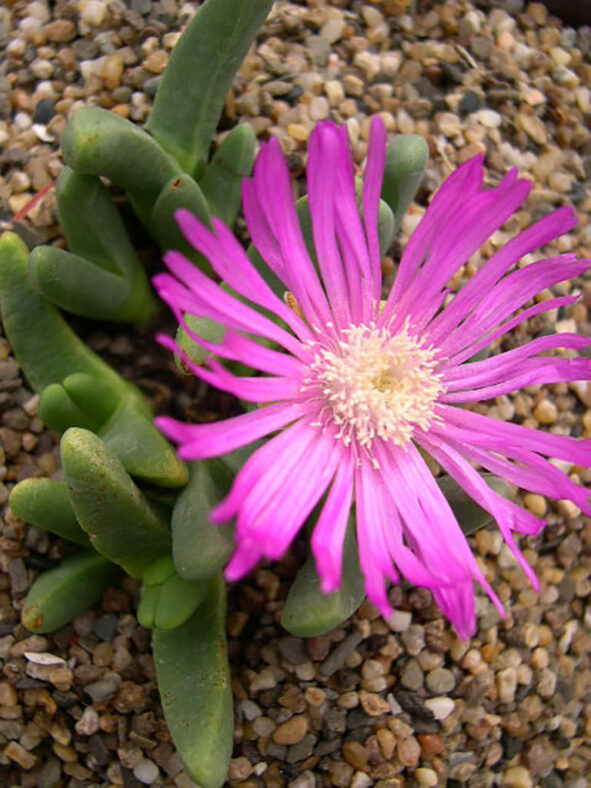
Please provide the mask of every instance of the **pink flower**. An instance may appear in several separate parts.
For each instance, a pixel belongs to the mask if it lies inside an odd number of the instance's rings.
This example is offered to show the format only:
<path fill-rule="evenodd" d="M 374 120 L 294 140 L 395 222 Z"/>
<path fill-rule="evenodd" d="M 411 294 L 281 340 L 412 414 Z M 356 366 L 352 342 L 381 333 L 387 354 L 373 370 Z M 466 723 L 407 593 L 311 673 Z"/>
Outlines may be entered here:
<path fill-rule="evenodd" d="M 287 166 L 276 139 L 261 147 L 252 179 L 243 183 L 243 206 L 253 244 L 286 289 L 285 303 L 268 287 L 228 228 L 215 219 L 212 232 L 186 211 L 178 211 L 178 222 L 187 240 L 210 261 L 216 273 L 240 298 L 219 286 L 176 251 L 165 255 L 170 272 L 155 276 L 155 286 L 183 326 L 185 313 L 210 318 L 227 328 L 221 345 L 193 338 L 212 353 L 206 368 L 187 363 L 199 378 L 244 400 L 265 406 L 215 424 L 188 425 L 163 416 L 156 421 L 163 433 L 180 445 L 179 456 L 192 461 L 222 455 L 266 436 L 273 435 L 242 467 L 228 496 L 210 514 L 216 524 L 236 518 L 236 551 L 225 571 L 229 581 L 243 576 L 263 557 L 279 560 L 318 502 L 325 497 L 311 542 L 324 593 L 339 588 L 343 542 L 350 508 L 355 505 L 358 548 L 368 596 L 385 616 L 391 614 L 386 585 L 402 578 L 429 589 L 462 638 L 476 629 L 473 579 L 481 583 L 503 615 L 503 606 L 481 572 L 457 521 L 418 449 L 428 453 L 491 515 L 534 586 L 537 578 L 517 548 L 513 533 L 536 535 L 545 523 L 493 491 L 474 468 L 474 463 L 522 488 L 549 497 L 574 501 L 586 515 L 591 515 L 590 495 L 546 458 L 554 458 L 582 466 L 591 465 L 591 440 L 576 440 L 479 415 L 463 406 L 512 392 L 524 386 L 591 379 L 591 360 L 546 356 L 547 350 L 584 348 L 590 341 L 575 334 L 548 335 L 481 361 L 465 363 L 479 351 L 529 317 L 575 303 L 577 296 L 552 297 L 512 316 L 542 290 L 587 271 L 588 263 L 566 253 L 512 270 L 523 256 L 575 227 L 572 209 L 560 208 L 501 247 L 451 300 L 448 284 L 452 276 L 525 201 L 531 184 L 512 170 L 495 189 L 483 189 L 483 157 L 474 158 L 457 169 L 441 186 L 404 251 L 392 290 L 383 304 L 378 232 L 378 210 L 385 155 L 385 131 L 381 121 L 373 119 L 360 216 L 354 189 L 353 165 L 346 129 L 329 122 L 317 125 L 310 138 L 307 182 L 317 264 L 308 255 L 297 218 Z M 241 361 L 264 374 L 237 378 L 215 358 Z M 272 341 L 280 350 L 261 345 L 256 337 Z M 161 341 L 178 352 L 169 337 Z"/>

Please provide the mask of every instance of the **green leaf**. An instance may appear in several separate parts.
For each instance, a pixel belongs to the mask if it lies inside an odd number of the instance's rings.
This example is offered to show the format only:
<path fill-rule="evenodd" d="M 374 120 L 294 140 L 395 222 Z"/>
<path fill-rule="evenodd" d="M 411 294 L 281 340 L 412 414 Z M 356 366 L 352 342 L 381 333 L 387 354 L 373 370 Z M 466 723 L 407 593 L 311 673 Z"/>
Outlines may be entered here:
<path fill-rule="evenodd" d="M 457 483 L 452 477 L 446 475 L 435 479 L 449 503 L 464 533 L 468 535 L 495 522 L 494 518 L 477 504 Z M 484 481 L 497 493 L 510 500 L 515 496 L 516 488 L 504 480 L 490 473 L 482 472 L 480 474 Z"/>
<path fill-rule="evenodd" d="M 151 415 L 138 410 L 135 400 L 119 396 L 119 392 L 90 375 L 76 373 L 67 377 L 62 384 L 53 384 L 42 392 L 39 404 L 39 413 L 45 424 L 62 433 L 70 427 L 79 427 L 96 432 L 123 464 L 128 473 L 151 483 L 167 487 L 183 487 L 188 480 L 188 467 L 178 458 L 174 449 L 155 426 Z"/>
<path fill-rule="evenodd" d="M 157 560 L 144 571 L 142 597 L 137 613 L 140 624 L 147 628 L 157 628 L 165 630 L 173 629 L 183 624 L 195 611 L 209 590 L 209 584 L 205 582 L 196 582 L 183 579 L 176 573 L 172 556 L 167 556 Z"/>
<path fill-rule="evenodd" d="M 395 217 L 395 233 L 397 232 L 408 207 L 412 201 L 421 183 L 428 160 L 429 152 L 427 144 L 421 136 L 412 134 L 398 136 L 388 144 L 386 154 L 386 163 L 382 191 L 382 198 L 389 206 Z"/>
<path fill-rule="evenodd" d="M 165 718 L 174 743 L 191 778 L 204 788 L 221 788 L 227 776 L 233 743 L 233 722 L 232 697 L 225 631 L 225 586 L 220 575 L 209 580 L 207 596 L 192 617 L 180 627 L 167 631 L 156 629 L 153 636 L 153 650 L 156 673 Z"/>
<path fill-rule="evenodd" d="M 83 530 L 89 535 L 93 547 L 105 557 L 124 568 L 132 577 L 140 577 L 147 566 L 161 556 L 170 552 L 170 533 L 165 515 L 147 500 L 134 483 L 122 464 L 97 436 L 86 430 L 71 427 L 63 436 L 61 443 L 61 459 L 74 513 Z"/>
<path fill-rule="evenodd" d="M 80 527 L 73 511 L 65 482 L 43 478 L 28 478 L 17 484 L 10 493 L 9 502 L 11 508 L 16 516 L 33 525 L 84 547 L 90 547 L 88 536 Z"/>
<path fill-rule="evenodd" d="M 242 123 L 231 130 L 218 148 L 199 183 L 209 205 L 211 213 L 231 228 L 234 224 L 241 202 L 241 185 L 243 179 L 251 174 L 255 153 L 256 138 L 253 128 L 247 123 Z"/>
<path fill-rule="evenodd" d="M 63 560 L 60 566 L 45 572 L 38 577 L 33 584 L 26 599 L 22 614 L 22 624 L 32 632 L 41 633 L 51 632 L 60 628 L 85 611 L 97 602 L 105 588 L 116 581 L 121 573 L 117 567 L 93 551 L 87 550 Z"/>
<path fill-rule="evenodd" d="M 227 494 L 232 482 L 232 475 L 225 464 L 219 459 L 211 459 L 191 464 L 190 481 L 179 497 L 173 511 L 171 523 L 174 562 L 178 573 L 182 578 L 189 580 L 202 580 L 210 577 L 220 571 L 230 557 L 233 547 L 230 526 L 221 527 L 210 523 L 209 516 L 212 508 Z"/>
<path fill-rule="evenodd" d="M 362 602 L 365 596 L 364 580 L 359 565 L 357 545 L 354 532 L 354 519 L 351 515 L 344 546 L 341 585 L 338 590 L 328 595 L 323 593 L 320 588 L 320 580 L 316 571 L 314 559 L 310 557 L 299 571 L 286 599 L 281 618 L 281 625 L 296 637 L 312 637 L 330 631 L 352 615 Z"/>
<path fill-rule="evenodd" d="M 209 153 L 210 146 L 233 78 L 271 7 L 273 0 L 207 0 L 198 10 L 175 47 L 158 89 L 151 112 L 145 127 L 180 164 L 184 170 L 199 179 L 203 172 Z"/>
<path fill-rule="evenodd" d="M 77 173 L 65 166 L 60 175 L 57 185 L 58 213 L 69 247 L 69 252 L 50 246 L 40 246 L 33 250 L 29 258 L 29 275 L 35 287 L 48 299 L 71 312 L 90 318 L 144 323 L 155 314 L 157 307 L 143 267 L 132 247 L 120 216 L 106 188 L 97 176 Z"/>
<path fill-rule="evenodd" d="M 172 249 L 180 251 L 206 273 L 211 274 L 212 270 L 210 263 L 205 257 L 196 252 L 192 245 L 186 240 L 177 224 L 174 213 L 180 208 L 184 208 L 195 214 L 205 225 L 210 226 L 211 215 L 209 207 L 200 187 L 189 174 L 181 174 L 173 177 L 162 189 L 152 209 L 150 230 L 157 239 L 159 244 L 163 251 Z"/>
<path fill-rule="evenodd" d="M 110 181 L 128 192 L 139 217 L 149 229 L 152 207 L 166 183 L 182 172 L 178 163 L 166 153 L 152 137 L 137 125 L 109 111 L 95 107 L 81 109 L 72 116 L 66 126 L 62 139 L 62 151 L 66 164 L 78 173 L 107 177 Z"/>
<path fill-rule="evenodd" d="M 58 383 L 74 372 L 84 372 L 108 384 L 122 395 L 132 399 L 140 411 L 150 414 L 149 406 L 139 390 L 120 376 L 85 345 L 72 331 L 58 311 L 33 289 L 27 276 L 27 247 L 15 233 L 5 232 L 0 239 L 0 305 L 5 333 L 12 349 L 30 385 L 40 394 L 49 384 Z"/>

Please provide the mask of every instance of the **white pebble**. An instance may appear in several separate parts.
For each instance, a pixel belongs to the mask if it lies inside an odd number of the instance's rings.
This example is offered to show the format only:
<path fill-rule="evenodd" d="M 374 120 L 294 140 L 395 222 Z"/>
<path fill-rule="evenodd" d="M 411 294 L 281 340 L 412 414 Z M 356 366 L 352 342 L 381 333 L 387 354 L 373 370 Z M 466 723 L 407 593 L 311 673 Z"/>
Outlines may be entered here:
<path fill-rule="evenodd" d="M 98 27 L 103 23 L 106 14 L 107 4 L 98 0 L 87 0 L 80 3 L 81 16 L 81 20 L 92 26 Z"/>
<path fill-rule="evenodd" d="M 159 776 L 159 770 L 155 763 L 147 759 L 143 759 L 133 770 L 133 773 L 137 780 L 147 785 L 152 785 Z"/>
<path fill-rule="evenodd" d="M 446 696 L 439 696 L 425 700 L 425 705 L 432 713 L 436 720 L 444 720 L 451 714 L 455 707 L 454 700 Z"/>

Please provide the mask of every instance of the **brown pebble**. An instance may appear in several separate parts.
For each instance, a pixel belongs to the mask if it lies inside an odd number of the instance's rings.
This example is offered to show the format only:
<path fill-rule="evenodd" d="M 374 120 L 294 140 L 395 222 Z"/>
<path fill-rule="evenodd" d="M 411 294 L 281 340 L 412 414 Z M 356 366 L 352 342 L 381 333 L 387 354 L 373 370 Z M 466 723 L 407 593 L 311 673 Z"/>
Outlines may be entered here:
<path fill-rule="evenodd" d="M 368 762 L 369 756 L 368 749 L 358 742 L 353 741 L 344 743 L 342 748 L 342 752 L 344 760 L 357 771 L 366 772 L 369 770 L 369 766 Z"/>
<path fill-rule="evenodd" d="M 157 50 L 148 56 L 144 62 L 143 65 L 145 69 L 154 74 L 158 75 L 163 73 L 168 63 L 168 54 L 163 50 Z"/>
<path fill-rule="evenodd" d="M 397 743 L 397 754 L 400 761 L 404 766 L 413 767 L 417 765 L 421 754 L 421 747 L 415 736 L 411 736 L 402 740 Z"/>
<path fill-rule="evenodd" d="M 8 758 L 13 761 L 26 770 L 32 769 L 36 764 L 37 760 L 36 756 L 26 750 L 22 745 L 15 741 L 10 741 L 4 750 L 3 754 Z"/>
<path fill-rule="evenodd" d="M 299 743 L 303 739 L 307 732 L 308 728 L 308 722 L 306 718 L 300 715 L 296 715 L 277 727 L 272 736 L 273 742 L 280 745 L 291 745 Z"/>
<path fill-rule="evenodd" d="M 359 693 L 359 699 L 362 707 L 366 713 L 370 716 L 376 717 L 385 714 L 390 713 L 390 707 L 387 701 L 377 694 L 361 690 Z"/>

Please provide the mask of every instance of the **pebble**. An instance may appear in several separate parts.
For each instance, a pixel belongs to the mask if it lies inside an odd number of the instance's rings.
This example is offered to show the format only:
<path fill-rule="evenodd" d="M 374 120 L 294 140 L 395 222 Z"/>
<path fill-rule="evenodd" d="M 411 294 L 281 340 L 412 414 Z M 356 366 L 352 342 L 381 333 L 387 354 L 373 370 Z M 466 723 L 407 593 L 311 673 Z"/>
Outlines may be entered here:
<path fill-rule="evenodd" d="M 155 763 L 148 759 L 143 759 L 133 770 L 133 774 L 138 781 L 146 785 L 153 785 L 159 776 L 159 770 Z"/>
<path fill-rule="evenodd" d="M 453 690 L 455 686 L 455 679 L 453 674 L 450 670 L 443 668 L 435 668 L 427 674 L 425 682 L 429 691 L 437 695 L 447 694 Z"/>
<path fill-rule="evenodd" d="M 432 713 L 435 719 L 440 720 L 446 719 L 453 711 L 455 707 L 455 703 L 454 700 L 448 697 L 440 696 L 442 697 L 435 697 L 426 699 L 424 703 L 426 708 Z"/>
<path fill-rule="evenodd" d="M 511 788 L 533 788 L 533 782 L 529 771 L 523 766 L 514 766 L 503 772 L 503 784 Z"/>
<path fill-rule="evenodd" d="M 556 423 L 558 416 L 558 411 L 556 405 L 551 401 L 547 399 L 542 399 L 535 407 L 533 410 L 534 417 L 543 425 Z"/>
<path fill-rule="evenodd" d="M 102 25 L 105 19 L 107 8 L 107 3 L 99 0 L 85 0 L 81 5 L 81 13 L 80 17 L 82 21 L 93 27 L 98 27 Z"/>
<path fill-rule="evenodd" d="M 401 684 L 407 689 L 414 691 L 419 690 L 423 684 L 424 676 L 422 668 L 416 659 L 409 659 L 401 673 L 400 680 Z"/>
<path fill-rule="evenodd" d="M 272 735 L 272 739 L 276 744 L 283 745 L 291 745 L 296 744 L 302 740 L 306 734 L 308 729 L 308 721 L 304 716 L 296 715 L 280 725 L 275 729 Z"/>
<path fill-rule="evenodd" d="M 396 750 L 398 758 L 403 765 L 407 767 L 415 767 L 420 759 L 421 749 L 419 742 L 414 736 L 410 736 L 397 742 Z"/>

